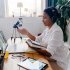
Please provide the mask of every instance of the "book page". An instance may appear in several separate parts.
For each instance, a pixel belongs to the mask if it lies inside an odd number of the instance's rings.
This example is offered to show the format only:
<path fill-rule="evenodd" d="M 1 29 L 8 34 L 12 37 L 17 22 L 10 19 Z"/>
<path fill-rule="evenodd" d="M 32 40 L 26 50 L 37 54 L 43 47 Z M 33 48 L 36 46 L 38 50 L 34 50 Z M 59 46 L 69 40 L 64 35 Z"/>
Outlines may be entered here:
<path fill-rule="evenodd" d="M 44 50 L 46 49 L 44 46 L 40 45 L 40 43 L 33 41 L 29 39 L 29 40 L 26 41 L 26 43 L 32 47 L 40 48 Z"/>

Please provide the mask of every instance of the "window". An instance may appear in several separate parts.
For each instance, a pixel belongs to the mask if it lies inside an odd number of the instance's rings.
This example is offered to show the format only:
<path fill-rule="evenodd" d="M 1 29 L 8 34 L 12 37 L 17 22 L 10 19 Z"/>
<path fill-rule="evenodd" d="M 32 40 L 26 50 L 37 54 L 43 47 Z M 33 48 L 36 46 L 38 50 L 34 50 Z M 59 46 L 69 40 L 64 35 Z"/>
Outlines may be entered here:
<path fill-rule="evenodd" d="M 37 16 L 41 15 L 43 10 L 45 6 L 46 5 L 42 5 L 45 4 L 44 1 L 45 0 L 28 0 L 30 1 L 26 0 L 8 0 L 8 13 L 9 17 L 10 17 L 14 16 L 12 17 L 17 16 Z"/>

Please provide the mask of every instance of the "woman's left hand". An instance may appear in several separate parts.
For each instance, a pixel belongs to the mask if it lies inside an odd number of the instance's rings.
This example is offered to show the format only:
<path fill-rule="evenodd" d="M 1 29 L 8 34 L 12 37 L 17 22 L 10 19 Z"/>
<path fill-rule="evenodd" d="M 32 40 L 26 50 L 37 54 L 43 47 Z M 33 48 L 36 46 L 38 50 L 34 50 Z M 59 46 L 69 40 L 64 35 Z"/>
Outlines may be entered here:
<path fill-rule="evenodd" d="M 18 29 L 16 30 L 22 34 L 27 35 L 28 33 L 28 31 L 24 28 L 22 29 Z"/>

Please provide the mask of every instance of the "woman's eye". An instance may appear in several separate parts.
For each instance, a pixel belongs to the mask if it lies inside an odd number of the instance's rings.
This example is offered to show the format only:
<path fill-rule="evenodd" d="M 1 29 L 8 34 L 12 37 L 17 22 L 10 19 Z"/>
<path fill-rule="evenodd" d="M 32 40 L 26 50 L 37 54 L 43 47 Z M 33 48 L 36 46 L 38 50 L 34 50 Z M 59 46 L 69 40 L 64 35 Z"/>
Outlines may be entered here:
<path fill-rule="evenodd" d="M 46 19 L 46 17 L 43 17 L 43 19 Z"/>

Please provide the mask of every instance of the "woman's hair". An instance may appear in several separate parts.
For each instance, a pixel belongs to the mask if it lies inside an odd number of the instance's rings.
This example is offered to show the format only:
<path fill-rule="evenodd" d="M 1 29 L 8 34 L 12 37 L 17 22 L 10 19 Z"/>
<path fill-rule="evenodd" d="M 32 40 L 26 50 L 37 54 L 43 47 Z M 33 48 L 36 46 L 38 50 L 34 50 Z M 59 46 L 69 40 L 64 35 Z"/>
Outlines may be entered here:
<path fill-rule="evenodd" d="M 60 19 L 60 15 L 55 7 L 50 7 L 44 10 L 44 11 L 51 19 L 54 24 L 56 22 L 59 17 Z"/>

